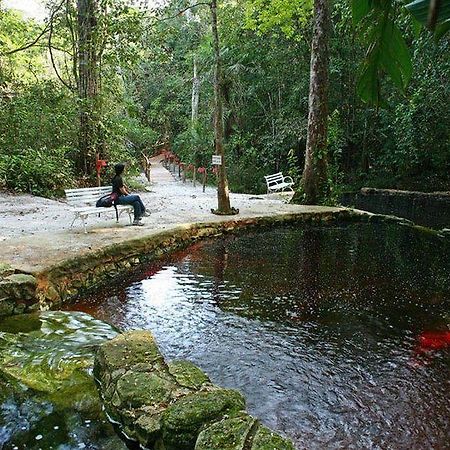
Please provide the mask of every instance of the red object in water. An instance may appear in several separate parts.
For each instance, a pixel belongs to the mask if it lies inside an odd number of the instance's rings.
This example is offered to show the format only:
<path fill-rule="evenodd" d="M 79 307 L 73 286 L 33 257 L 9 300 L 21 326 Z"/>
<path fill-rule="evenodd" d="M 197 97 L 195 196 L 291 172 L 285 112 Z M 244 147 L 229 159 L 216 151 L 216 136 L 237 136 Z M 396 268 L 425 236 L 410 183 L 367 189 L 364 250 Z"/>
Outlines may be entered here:
<path fill-rule="evenodd" d="M 450 333 L 449 329 L 444 331 L 425 331 L 420 334 L 417 339 L 417 343 L 414 350 L 414 355 L 410 362 L 413 367 L 419 367 L 427 365 L 431 363 L 433 355 L 433 352 L 450 347 Z"/>
<path fill-rule="evenodd" d="M 418 352 L 426 352 L 432 350 L 439 350 L 450 346 L 450 331 L 446 330 L 447 331 L 425 331 L 419 336 L 418 341 Z"/>

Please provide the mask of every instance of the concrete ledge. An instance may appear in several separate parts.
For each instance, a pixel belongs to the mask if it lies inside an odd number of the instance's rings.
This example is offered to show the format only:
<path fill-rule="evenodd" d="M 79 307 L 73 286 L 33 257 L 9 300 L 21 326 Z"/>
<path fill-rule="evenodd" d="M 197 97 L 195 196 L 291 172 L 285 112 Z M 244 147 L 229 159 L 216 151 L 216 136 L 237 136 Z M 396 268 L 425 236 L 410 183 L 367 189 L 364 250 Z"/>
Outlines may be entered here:
<path fill-rule="evenodd" d="M 101 345 L 96 355 L 94 370 L 101 396 L 107 413 L 127 438 L 136 441 L 144 448 L 152 448 L 163 450 L 294 450 L 293 443 L 263 426 L 245 411 L 245 399 L 238 391 L 215 386 L 201 370 L 187 361 L 166 362 L 161 354 L 151 333 L 146 331 L 133 331 L 121 335 Z"/>
<path fill-rule="evenodd" d="M 445 228 L 450 226 L 450 192 L 436 192 L 430 193 L 411 191 L 406 191 L 386 189 L 362 188 L 359 193 L 349 194 L 343 197 L 343 204 L 348 205 L 353 204 L 357 208 L 375 213 L 400 216 L 410 220 L 420 225 L 438 229 Z"/>

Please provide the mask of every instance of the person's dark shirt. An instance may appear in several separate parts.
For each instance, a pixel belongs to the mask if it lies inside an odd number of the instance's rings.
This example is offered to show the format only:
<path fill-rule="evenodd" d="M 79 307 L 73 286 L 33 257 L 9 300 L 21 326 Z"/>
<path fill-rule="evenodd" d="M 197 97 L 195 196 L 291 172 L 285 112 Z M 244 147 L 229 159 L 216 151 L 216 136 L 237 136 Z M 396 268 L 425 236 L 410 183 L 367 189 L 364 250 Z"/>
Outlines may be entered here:
<path fill-rule="evenodd" d="M 120 175 L 116 175 L 112 180 L 112 191 L 113 193 L 117 193 L 119 196 L 124 195 L 121 191 L 120 189 L 124 186 L 122 178 Z"/>

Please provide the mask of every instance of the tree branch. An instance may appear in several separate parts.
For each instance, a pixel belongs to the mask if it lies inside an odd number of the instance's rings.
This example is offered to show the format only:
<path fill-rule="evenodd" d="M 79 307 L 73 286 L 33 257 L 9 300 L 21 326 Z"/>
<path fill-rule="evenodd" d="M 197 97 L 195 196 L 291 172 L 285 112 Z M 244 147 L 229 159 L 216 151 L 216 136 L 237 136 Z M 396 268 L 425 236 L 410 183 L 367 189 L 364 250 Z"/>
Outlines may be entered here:
<path fill-rule="evenodd" d="M 66 20 L 70 33 L 72 41 L 72 73 L 75 79 L 76 86 L 79 85 L 77 68 L 78 60 L 77 47 L 76 43 L 77 41 L 76 33 L 73 26 L 72 19 L 69 13 L 70 9 L 70 0 L 66 0 L 66 10 L 65 12 Z"/>
<path fill-rule="evenodd" d="M 49 28 L 49 24 L 47 24 L 38 36 L 32 41 L 26 44 L 25 44 L 21 47 L 17 48 L 13 50 L 2 53 L 2 56 L 8 56 L 13 54 L 27 49 L 37 44 L 41 38 L 45 35 Z"/>
<path fill-rule="evenodd" d="M 27 49 L 37 44 L 39 41 L 49 30 L 55 15 L 61 8 L 65 2 L 65 0 L 63 0 L 52 13 L 50 16 L 49 21 L 45 26 L 44 28 L 34 40 L 28 43 L 23 45 L 23 46 L 7 52 L 2 53 L 1 56 L 8 56 L 13 54 Z"/>
<path fill-rule="evenodd" d="M 211 7 L 211 3 L 209 2 L 200 2 L 193 5 L 187 7 L 177 12 L 175 15 L 162 18 L 156 18 L 156 20 L 160 21 L 164 21 L 173 19 L 179 16 L 188 10 L 196 7 L 199 6 L 203 5 Z"/>
<path fill-rule="evenodd" d="M 74 92 L 75 90 L 72 86 L 67 83 L 60 75 L 57 69 L 53 54 L 53 47 L 51 43 L 52 36 L 53 32 L 53 24 L 51 20 L 50 23 L 50 27 L 48 41 L 48 47 L 51 61 L 52 65 L 53 68 L 57 77 L 63 85 L 71 91 Z"/>
<path fill-rule="evenodd" d="M 51 47 L 54 50 L 59 51 L 68 55 L 71 57 L 73 56 L 71 52 L 70 51 L 56 46 L 52 44 Z M 48 42 L 47 44 L 42 43 L 44 44 L 36 44 L 36 47 L 43 48 L 48 48 L 49 46 Z"/>

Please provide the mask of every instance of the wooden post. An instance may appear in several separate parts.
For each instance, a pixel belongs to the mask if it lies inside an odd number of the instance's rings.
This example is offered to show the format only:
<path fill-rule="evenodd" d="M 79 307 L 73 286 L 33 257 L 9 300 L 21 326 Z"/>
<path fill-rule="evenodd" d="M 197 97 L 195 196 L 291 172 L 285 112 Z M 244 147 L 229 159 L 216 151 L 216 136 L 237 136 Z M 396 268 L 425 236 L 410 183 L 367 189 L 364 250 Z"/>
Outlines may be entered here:
<path fill-rule="evenodd" d="M 143 152 L 142 153 L 143 159 L 143 163 L 144 173 L 149 183 L 151 183 L 151 165 L 149 157 Z"/>
<path fill-rule="evenodd" d="M 193 185 L 195 188 L 196 184 L 196 168 L 197 167 L 193 166 Z"/>
<path fill-rule="evenodd" d="M 207 174 L 206 167 L 203 173 L 203 192 L 205 192 L 206 185 L 207 181 Z"/>
<path fill-rule="evenodd" d="M 99 165 L 99 153 L 96 153 L 96 164 L 97 182 L 97 186 L 100 187 L 101 187 L 101 181 Z"/>

